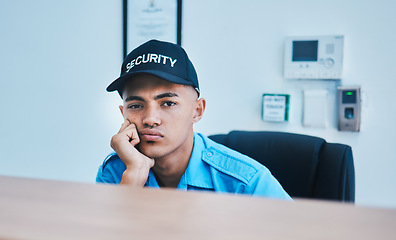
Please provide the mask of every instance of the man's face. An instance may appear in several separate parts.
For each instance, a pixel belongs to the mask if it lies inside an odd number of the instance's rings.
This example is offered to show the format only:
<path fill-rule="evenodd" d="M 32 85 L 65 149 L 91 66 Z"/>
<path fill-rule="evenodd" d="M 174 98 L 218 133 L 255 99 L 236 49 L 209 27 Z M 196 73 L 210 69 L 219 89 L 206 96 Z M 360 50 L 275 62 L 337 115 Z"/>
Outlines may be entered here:
<path fill-rule="evenodd" d="M 147 156 L 153 158 L 160 158 L 168 156 L 171 154 L 191 154 L 193 135 L 193 123 L 197 122 L 202 116 L 205 105 L 205 101 L 202 99 L 197 100 L 197 94 L 191 86 L 186 86 L 169 82 L 148 74 L 142 74 L 134 77 L 125 84 L 123 94 L 123 106 L 120 106 L 123 117 L 136 125 L 140 140 L 140 143 L 136 146 L 138 150 Z"/>

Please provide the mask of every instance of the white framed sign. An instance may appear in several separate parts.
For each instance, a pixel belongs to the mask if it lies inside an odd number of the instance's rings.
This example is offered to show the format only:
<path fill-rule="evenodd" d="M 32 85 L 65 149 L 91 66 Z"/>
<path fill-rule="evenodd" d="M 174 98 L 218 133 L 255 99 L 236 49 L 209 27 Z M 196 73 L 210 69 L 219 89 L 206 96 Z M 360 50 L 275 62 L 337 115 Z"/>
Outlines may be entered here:
<path fill-rule="evenodd" d="M 124 57 L 132 50 L 143 43 L 149 40 L 154 39 L 171 42 L 181 45 L 181 9 L 182 0 L 124 0 L 123 4 L 124 26 Z"/>
<path fill-rule="evenodd" d="M 262 118 L 264 121 L 275 122 L 287 122 L 289 117 L 289 105 L 290 95 L 286 94 L 263 94 L 263 102 L 262 107 L 263 105 L 262 114 Z"/>

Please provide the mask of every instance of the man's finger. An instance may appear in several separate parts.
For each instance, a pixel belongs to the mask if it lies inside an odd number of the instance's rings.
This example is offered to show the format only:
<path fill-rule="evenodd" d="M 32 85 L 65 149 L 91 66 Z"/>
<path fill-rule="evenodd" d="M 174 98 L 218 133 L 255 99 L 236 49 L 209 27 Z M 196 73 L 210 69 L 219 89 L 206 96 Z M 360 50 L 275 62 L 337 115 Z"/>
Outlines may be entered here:
<path fill-rule="evenodd" d="M 137 129 L 136 125 L 133 123 L 132 123 L 126 127 L 121 133 L 126 135 L 129 137 L 128 141 L 134 145 L 135 145 L 140 142 L 140 140 Z"/>
<path fill-rule="evenodd" d="M 126 119 L 121 126 L 120 130 L 117 132 L 119 133 L 123 131 L 129 126 L 132 124 L 130 120 L 128 119 Z"/>
<path fill-rule="evenodd" d="M 137 138 L 135 137 L 134 136 L 135 131 L 132 131 L 130 135 L 129 143 L 130 142 L 133 140 Z"/>

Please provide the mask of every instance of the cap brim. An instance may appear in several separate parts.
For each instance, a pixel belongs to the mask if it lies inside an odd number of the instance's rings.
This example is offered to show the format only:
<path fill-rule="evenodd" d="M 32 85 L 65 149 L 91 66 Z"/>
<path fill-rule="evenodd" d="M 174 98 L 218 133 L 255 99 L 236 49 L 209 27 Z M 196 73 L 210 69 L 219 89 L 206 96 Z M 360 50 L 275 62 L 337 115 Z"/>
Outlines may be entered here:
<path fill-rule="evenodd" d="M 177 84 L 188 85 L 195 87 L 191 82 L 177 76 L 167 73 L 161 71 L 151 70 L 142 70 L 140 71 L 135 71 L 124 75 L 118 78 L 111 83 L 106 89 L 109 92 L 115 91 L 119 91 L 123 89 L 125 82 L 135 75 L 145 73 L 153 75 L 163 79 Z"/>

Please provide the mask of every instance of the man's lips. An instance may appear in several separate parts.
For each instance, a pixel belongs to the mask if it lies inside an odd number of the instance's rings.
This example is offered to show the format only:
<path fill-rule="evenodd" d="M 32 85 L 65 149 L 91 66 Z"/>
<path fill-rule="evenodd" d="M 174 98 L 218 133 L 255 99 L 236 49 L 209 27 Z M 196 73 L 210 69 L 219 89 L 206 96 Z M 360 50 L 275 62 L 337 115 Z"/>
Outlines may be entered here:
<path fill-rule="evenodd" d="M 157 141 L 163 138 L 163 137 L 162 133 L 156 130 L 144 130 L 140 132 L 139 131 L 139 136 L 141 141 Z"/>

